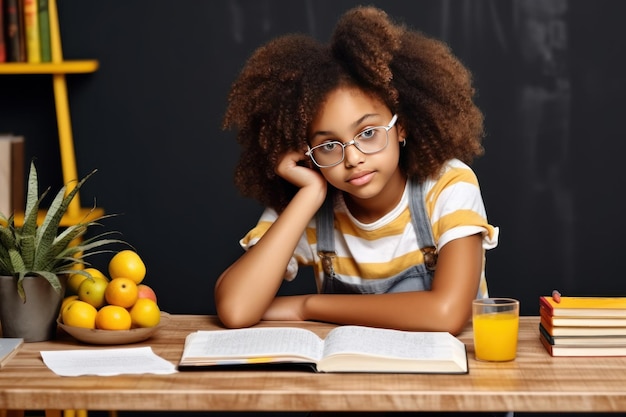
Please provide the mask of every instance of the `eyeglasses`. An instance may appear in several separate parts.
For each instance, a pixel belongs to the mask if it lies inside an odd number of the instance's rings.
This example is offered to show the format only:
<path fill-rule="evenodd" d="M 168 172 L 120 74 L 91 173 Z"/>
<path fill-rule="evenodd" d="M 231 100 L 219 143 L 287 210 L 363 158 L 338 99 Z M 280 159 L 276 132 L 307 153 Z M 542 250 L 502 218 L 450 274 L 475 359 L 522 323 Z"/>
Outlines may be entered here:
<path fill-rule="evenodd" d="M 388 144 L 388 131 L 393 127 L 397 120 L 397 116 L 395 114 L 387 126 L 383 126 L 369 127 L 358 134 L 350 141 L 345 143 L 338 141 L 331 141 L 325 142 L 312 148 L 308 147 L 308 151 L 304 154 L 310 157 L 313 162 L 320 168 L 332 167 L 341 163 L 345 157 L 345 147 L 353 145 L 361 152 L 365 154 L 371 154 L 379 152 L 386 148 Z"/>

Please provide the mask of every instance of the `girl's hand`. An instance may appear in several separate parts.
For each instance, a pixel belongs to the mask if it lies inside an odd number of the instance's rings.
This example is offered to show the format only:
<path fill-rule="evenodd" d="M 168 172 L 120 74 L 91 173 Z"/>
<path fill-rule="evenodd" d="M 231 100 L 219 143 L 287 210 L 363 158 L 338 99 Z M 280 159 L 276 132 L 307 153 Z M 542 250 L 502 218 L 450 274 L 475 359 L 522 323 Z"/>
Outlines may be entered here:
<path fill-rule="evenodd" d="M 292 151 L 283 155 L 276 168 L 276 173 L 281 177 L 298 187 L 303 188 L 309 186 L 317 186 L 326 188 L 326 180 L 318 171 L 298 163 L 309 161 L 309 158 L 301 152 L 296 151 Z"/>

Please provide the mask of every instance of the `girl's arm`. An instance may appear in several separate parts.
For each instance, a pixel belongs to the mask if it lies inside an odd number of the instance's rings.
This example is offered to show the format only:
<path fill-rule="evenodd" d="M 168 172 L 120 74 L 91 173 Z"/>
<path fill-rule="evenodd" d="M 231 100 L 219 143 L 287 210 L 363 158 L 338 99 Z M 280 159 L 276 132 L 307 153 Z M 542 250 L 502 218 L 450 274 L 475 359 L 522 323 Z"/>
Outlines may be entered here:
<path fill-rule="evenodd" d="M 482 236 L 477 234 L 451 241 L 441 248 L 431 290 L 399 293 L 357 295 L 327 294 L 317 294 L 301 296 L 280 297 L 275 300 L 262 318 L 269 320 L 315 320 L 343 324 L 350 324 L 418 331 L 447 331 L 456 335 L 464 328 L 471 316 L 471 303 L 477 294 L 483 262 Z"/>
<path fill-rule="evenodd" d="M 302 159 L 303 153 L 291 152 L 284 157 L 277 168 L 277 173 L 300 188 L 288 205 L 256 245 L 244 254 L 219 277 L 215 289 L 215 301 L 218 315 L 223 324 L 228 327 L 248 327 L 258 322 L 275 297 L 285 275 L 288 263 L 307 225 L 322 204 L 326 194 L 326 182 L 322 176 L 314 170 L 298 165 L 297 162 Z"/>

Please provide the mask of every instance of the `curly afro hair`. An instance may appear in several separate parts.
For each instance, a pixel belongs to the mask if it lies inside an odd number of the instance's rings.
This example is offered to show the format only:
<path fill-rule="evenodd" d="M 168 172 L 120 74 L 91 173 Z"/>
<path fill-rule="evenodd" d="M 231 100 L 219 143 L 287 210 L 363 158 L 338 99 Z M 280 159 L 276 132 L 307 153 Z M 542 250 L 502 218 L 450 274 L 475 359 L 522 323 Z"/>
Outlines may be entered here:
<path fill-rule="evenodd" d="M 470 71 L 456 58 L 445 44 L 391 20 L 385 12 L 373 7 L 357 7 L 346 12 L 339 20 L 328 44 L 322 43 L 307 35 L 292 34 L 279 37 L 258 48 L 249 59 L 231 88 L 222 128 L 236 128 L 241 154 L 235 173 L 235 184 L 243 195 L 257 200 L 263 205 L 282 211 L 298 189 L 274 173 L 281 156 L 289 151 L 306 149 L 308 128 L 328 94 L 339 87 L 353 86 L 382 100 L 398 118 L 406 133 L 406 145 L 400 155 L 400 167 L 406 175 L 418 181 L 437 174 L 448 159 L 457 158 L 468 164 L 483 153 L 481 142 L 484 135 L 482 114 L 473 101 L 475 94 Z"/>

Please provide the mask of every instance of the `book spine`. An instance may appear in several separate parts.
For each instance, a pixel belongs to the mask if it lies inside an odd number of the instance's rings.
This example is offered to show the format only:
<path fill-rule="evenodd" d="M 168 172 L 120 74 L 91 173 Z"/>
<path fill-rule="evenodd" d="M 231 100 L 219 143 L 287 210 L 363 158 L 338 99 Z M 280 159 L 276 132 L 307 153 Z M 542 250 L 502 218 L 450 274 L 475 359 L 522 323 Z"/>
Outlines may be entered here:
<path fill-rule="evenodd" d="M 6 62 L 7 58 L 6 46 L 5 33 L 6 30 L 5 25 L 5 19 L 4 4 L 3 0 L 0 0 L 0 63 Z"/>
<path fill-rule="evenodd" d="M 6 218 L 10 217 L 11 201 L 11 186 L 12 188 L 11 179 L 11 143 L 8 137 L 0 134 L 0 213 Z"/>
<path fill-rule="evenodd" d="M 27 62 L 32 63 L 37 63 L 41 62 L 41 50 L 39 28 L 38 5 L 38 0 L 24 0 L 24 7 L 23 11 L 24 15 L 24 23 L 26 42 Z"/>
<path fill-rule="evenodd" d="M 38 0 L 39 28 L 40 49 L 41 57 L 41 62 L 51 62 L 51 51 L 50 28 L 49 13 L 48 4 L 49 0 Z"/>
<path fill-rule="evenodd" d="M 6 38 L 7 62 L 25 62 L 26 60 L 23 35 L 23 23 L 21 7 L 21 0 L 3 0 L 6 2 L 5 9 Z"/>
<path fill-rule="evenodd" d="M 551 324 L 549 325 L 554 325 L 553 322 L 553 317 L 547 309 L 542 305 L 541 305 L 539 310 L 541 320 L 546 322 L 547 323 Z"/>
<path fill-rule="evenodd" d="M 17 137 L 12 141 L 11 152 L 11 201 L 13 213 L 24 210 L 25 196 L 25 180 L 24 141 L 23 137 Z"/>
<path fill-rule="evenodd" d="M 554 339 L 548 330 L 540 323 L 539 326 L 541 336 L 542 336 L 552 345 L 554 345 Z"/>
<path fill-rule="evenodd" d="M 546 297 L 544 296 L 540 296 L 539 300 L 540 308 L 544 308 L 550 316 L 551 315 L 553 314 L 553 307 Z"/>
<path fill-rule="evenodd" d="M 24 10 L 24 0 L 17 0 L 18 7 L 17 11 L 18 15 L 18 19 L 19 25 L 18 24 L 19 47 L 19 56 L 20 62 L 27 62 L 26 37 L 25 33 Z"/>

